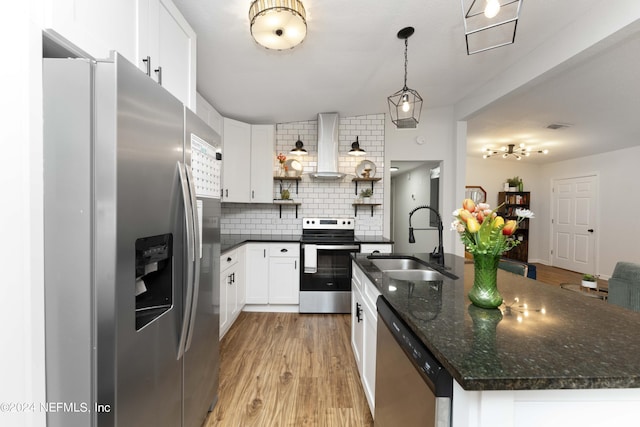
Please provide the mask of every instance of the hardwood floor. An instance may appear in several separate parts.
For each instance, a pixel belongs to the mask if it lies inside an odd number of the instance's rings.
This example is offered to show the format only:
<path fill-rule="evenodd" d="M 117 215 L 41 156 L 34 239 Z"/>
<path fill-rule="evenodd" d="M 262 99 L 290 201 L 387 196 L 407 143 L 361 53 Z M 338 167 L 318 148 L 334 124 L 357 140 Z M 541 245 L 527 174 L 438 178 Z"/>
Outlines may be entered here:
<path fill-rule="evenodd" d="M 564 283 L 571 283 L 580 284 L 582 279 L 583 274 L 581 273 L 572 271 L 537 263 L 535 263 L 537 274 L 537 280 L 545 283 L 557 285 Z M 604 290 L 608 290 L 608 282 L 598 278 L 598 287 Z"/>
<path fill-rule="evenodd" d="M 203 426 L 243 426 L 355 426 L 360 427 L 373 426 L 373 421 L 364 394 L 350 344 L 350 315 L 322 315 L 287 313 L 255 313 L 243 312 L 221 341 L 221 355 L 219 400 L 214 411 L 210 413 Z"/>
<path fill-rule="evenodd" d="M 373 424 L 350 345 L 350 315 L 322 315 L 287 313 L 261 313 L 243 312 L 221 342 L 221 355 L 219 401 L 204 423 L 203 427 L 277 426 L 368 427 Z M 583 274 L 535 263 L 539 281 L 558 286 L 562 283 L 579 283 Z M 607 282 L 599 279 L 599 286 L 606 288 Z"/>

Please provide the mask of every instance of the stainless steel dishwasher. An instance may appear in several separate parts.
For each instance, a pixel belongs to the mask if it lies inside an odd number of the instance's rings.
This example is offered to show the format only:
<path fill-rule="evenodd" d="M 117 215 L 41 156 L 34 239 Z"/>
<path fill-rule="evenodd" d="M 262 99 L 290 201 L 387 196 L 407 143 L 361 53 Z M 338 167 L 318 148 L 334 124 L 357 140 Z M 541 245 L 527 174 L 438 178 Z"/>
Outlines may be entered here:
<path fill-rule="evenodd" d="M 453 386 L 452 377 L 397 315 L 384 298 L 380 296 L 377 301 L 378 317 L 377 330 L 375 404 L 374 426 L 379 427 L 451 427 L 452 390 Z"/>

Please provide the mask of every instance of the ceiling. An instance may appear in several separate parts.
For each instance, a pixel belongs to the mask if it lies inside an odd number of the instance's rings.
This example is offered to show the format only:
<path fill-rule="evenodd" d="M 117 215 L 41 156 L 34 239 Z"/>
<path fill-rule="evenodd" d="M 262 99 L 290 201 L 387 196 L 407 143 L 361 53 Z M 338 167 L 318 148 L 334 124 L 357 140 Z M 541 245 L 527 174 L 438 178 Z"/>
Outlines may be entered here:
<path fill-rule="evenodd" d="M 404 43 L 396 35 L 401 28 L 412 25 L 416 31 L 409 40 L 407 85 L 421 94 L 426 109 L 455 105 L 550 40 L 587 10 L 601 4 L 602 0 L 524 0 L 515 44 L 470 56 L 466 53 L 461 3 L 456 0 L 412 0 L 377 2 L 366 0 L 302 0 L 307 12 L 308 34 L 303 44 L 287 51 L 270 51 L 256 44 L 249 31 L 248 12 L 251 1 L 173 0 L 198 34 L 198 92 L 224 116 L 252 123 L 278 123 L 313 120 L 319 112 L 338 112 L 342 117 L 388 112 L 386 97 L 403 87 Z M 498 148 L 509 141 L 532 143 L 535 148 L 550 148 L 549 156 L 536 155 L 527 158 L 527 162 L 555 161 L 640 144 L 640 126 L 633 116 L 640 108 L 639 86 L 635 76 L 640 75 L 640 31 L 623 40 L 570 61 L 560 69 L 550 72 L 471 117 L 468 123 L 468 152 L 479 157 L 484 147 Z M 552 123 L 572 124 L 569 128 L 552 132 L 545 127 Z"/>

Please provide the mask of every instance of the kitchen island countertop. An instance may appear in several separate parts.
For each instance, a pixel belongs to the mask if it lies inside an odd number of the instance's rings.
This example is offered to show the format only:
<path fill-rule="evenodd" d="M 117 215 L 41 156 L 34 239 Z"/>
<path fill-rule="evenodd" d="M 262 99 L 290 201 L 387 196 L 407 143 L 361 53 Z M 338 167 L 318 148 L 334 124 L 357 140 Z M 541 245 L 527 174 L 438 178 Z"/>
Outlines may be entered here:
<path fill-rule="evenodd" d="M 465 390 L 530 390 L 565 389 L 640 388 L 640 365 L 637 361 L 640 353 L 640 336 L 635 332 L 640 324 L 640 314 L 601 301 L 504 271 L 498 270 L 498 288 L 505 301 L 499 309 L 487 310 L 472 306 L 466 294 L 473 284 L 473 262 L 460 257 L 446 254 L 444 272 L 459 277 L 431 282 L 414 282 L 393 280 L 376 268 L 365 254 L 354 254 L 352 258 L 375 285 L 397 313 Z M 430 263 L 429 254 L 406 254 Z"/>

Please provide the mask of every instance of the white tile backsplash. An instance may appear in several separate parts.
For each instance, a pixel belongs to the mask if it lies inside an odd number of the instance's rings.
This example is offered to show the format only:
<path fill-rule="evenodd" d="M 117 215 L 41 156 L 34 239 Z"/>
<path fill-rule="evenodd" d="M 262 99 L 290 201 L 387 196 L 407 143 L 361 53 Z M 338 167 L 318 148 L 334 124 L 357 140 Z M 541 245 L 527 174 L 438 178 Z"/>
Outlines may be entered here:
<path fill-rule="evenodd" d="M 317 158 L 317 120 L 277 124 L 276 129 L 276 146 L 273 155 L 274 174 L 278 167 L 277 155 L 282 152 L 288 158 L 296 158 L 303 164 L 304 170 L 296 195 L 295 182 L 291 182 L 290 197 L 299 203 L 297 219 L 295 206 L 282 206 L 282 219 L 278 205 L 266 204 L 222 204 L 222 225 L 221 229 L 223 234 L 246 234 L 262 232 L 280 234 L 301 234 L 302 217 L 353 217 L 355 213 L 352 205 L 356 199 L 354 178 L 357 165 L 365 159 L 373 162 L 376 166 L 375 177 L 384 177 L 384 114 L 340 118 L 339 129 L 339 171 L 348 174 L 342 180 L 328 181 L 313 179 L 307 174 L 315 170 Z M 356 219 L 356 235 L 381 235 L 383 228 L 383 206 L 374 207 L 372 217 L 370 207 L 359 207 Z M 309 154 L 305 156 L 293 156 L 288 154 L 298 140 L 298 134 Z M 368 153 L 364 157 L 355 157 L 347 154 L 357 135 L 360 147 Z M 383 203 L 383 188 L 382 181 L 374 183 L 374 192 L 371 203 Z M 274 199 L 279 198 L 280 182 L 274 181 Z M 358 190 L 371 187 L 369 183 L 359 183 Z M 284 180 L 285 189 L 289 182 Z"/>

